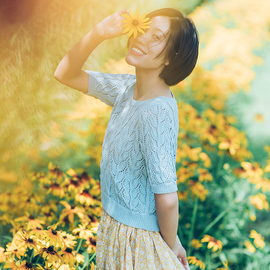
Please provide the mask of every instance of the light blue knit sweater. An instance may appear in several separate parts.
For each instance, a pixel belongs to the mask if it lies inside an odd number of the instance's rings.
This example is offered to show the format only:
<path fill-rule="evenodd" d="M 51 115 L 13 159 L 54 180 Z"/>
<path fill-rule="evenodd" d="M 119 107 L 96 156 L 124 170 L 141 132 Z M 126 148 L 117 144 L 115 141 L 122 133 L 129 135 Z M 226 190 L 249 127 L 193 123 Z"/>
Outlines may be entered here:
<path fill-rule="evenodd" d="M 104 138 L 102 148 L 102 157 L 100 166 L 101 195 L 103 207 L 108 214 L 118 221 L 129 226 L 140 228 L 152 231 L 159 231 L 156 213 L 154 193 L 160 194 L 173 192 L 177 191 L 176 174 L 176 161 L 177 141 L 179 126 L 177 102 L 172 92 L 172 98 L 162 96 L 148 100 L 142 101 L 134 101 L 133 96 L 136 79 L 136 75 L 124 74 L 107 74 L 94 71 L 86 71 L 89 75 L 88 93 L 86 94 L 97 98 L 108 105 L 113 107 Z"/>

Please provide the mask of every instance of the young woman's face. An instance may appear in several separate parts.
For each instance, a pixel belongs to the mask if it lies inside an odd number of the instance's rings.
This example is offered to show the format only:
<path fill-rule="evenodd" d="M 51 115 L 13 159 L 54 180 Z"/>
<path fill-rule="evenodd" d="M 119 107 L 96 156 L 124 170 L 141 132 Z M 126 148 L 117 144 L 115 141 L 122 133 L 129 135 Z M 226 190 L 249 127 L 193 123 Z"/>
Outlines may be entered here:
<path fill-rule="evenodd" d="M 166 63 L 167 59 L 164 58 L 164 55 L 159 56 L 161 57 L 156 58 L 163 50 L 167 41 L 168 35 L 163 35 L 168 31 L 170 27 L 170 18 L 165 16 L 156 16 L 151 19 L 150 28 L 146 30 L 145 34 L 139 34 L 135 40 L 133 36 L 129 40 L 128 52 L 126 56 L 126 62 L 131 65 L 137 68 L 144 69 L 156 69 L 161 71 Z"/>

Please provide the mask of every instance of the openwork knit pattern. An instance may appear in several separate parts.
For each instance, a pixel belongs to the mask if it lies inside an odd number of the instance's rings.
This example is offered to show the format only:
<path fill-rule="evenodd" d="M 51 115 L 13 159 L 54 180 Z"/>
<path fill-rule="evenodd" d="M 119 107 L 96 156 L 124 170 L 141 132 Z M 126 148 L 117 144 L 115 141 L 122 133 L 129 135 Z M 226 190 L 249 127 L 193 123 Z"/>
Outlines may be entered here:
<path fill-rule="evenodd" d="M 177 103 L 172 93 L 173 98 L 165 97 L 162 96 L 148 100 L 142 101 L 135 101 L 133 98 L 136 80 L 136 76 L 128 74 L 108 74 L 91 71 L 87 71 L 89 78 L 88 92 L 87 94 L 99 99 L 108 105 L 113 107 L 111 115 L 105 134 L 102 147 L 102 157 L 100 165 L 100 172 L 102 203 L 104 208 L 108 214 L 118 221 L 129 226 L 140 228 L 152 231 L 159 231 L 155 207 L 154 193 L 160 194 L 173 192 L 177 191 L 176 176 L 176 170 L 175 165 L 176 161 L 177 141 L 179 126 Z"/>

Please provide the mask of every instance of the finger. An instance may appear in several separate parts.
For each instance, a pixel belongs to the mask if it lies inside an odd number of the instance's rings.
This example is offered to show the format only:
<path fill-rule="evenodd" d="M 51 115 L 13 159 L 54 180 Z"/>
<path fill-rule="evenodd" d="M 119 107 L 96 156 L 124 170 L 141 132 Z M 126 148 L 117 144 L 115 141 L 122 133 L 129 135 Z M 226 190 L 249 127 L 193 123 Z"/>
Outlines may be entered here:
<path fill-rule="evenodd" d="M 182 263 L 185 269 L 188 270 L 190 269 L 189 266 L 188 262 L 186 257 L 182 258 L 181 259 Z"/>
<path fill-rule="evenodd" d="M 182 260 L 183 265 L 188 265 L 188 262 L 186 257 L 183 257 Z"/>
<path fill-rule="evenodd" d="M 120 15 L 122 15 L 128 13 L 129 15 L 130 11 L 127 9 L 122 10 L 120 11 Z"/>

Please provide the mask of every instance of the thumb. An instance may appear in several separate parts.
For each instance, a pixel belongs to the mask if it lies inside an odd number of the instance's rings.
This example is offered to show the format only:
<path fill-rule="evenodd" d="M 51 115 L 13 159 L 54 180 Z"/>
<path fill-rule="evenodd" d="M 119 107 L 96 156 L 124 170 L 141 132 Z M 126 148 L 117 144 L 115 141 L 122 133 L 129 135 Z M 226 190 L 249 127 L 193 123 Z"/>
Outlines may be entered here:
<path fill-rule="evenodd" d="M 189 265 L 186 257 L 182 258 L 182 263 L 185 269 L 188 270 L 189 270 Z"/>
<path fill-rule="evenodd" d="M 125 10 L 121 10 L 120 13 L 122 15 L 128 13 L 129 13 L 131 12 L 127 9 L 123 9 Z"/>

